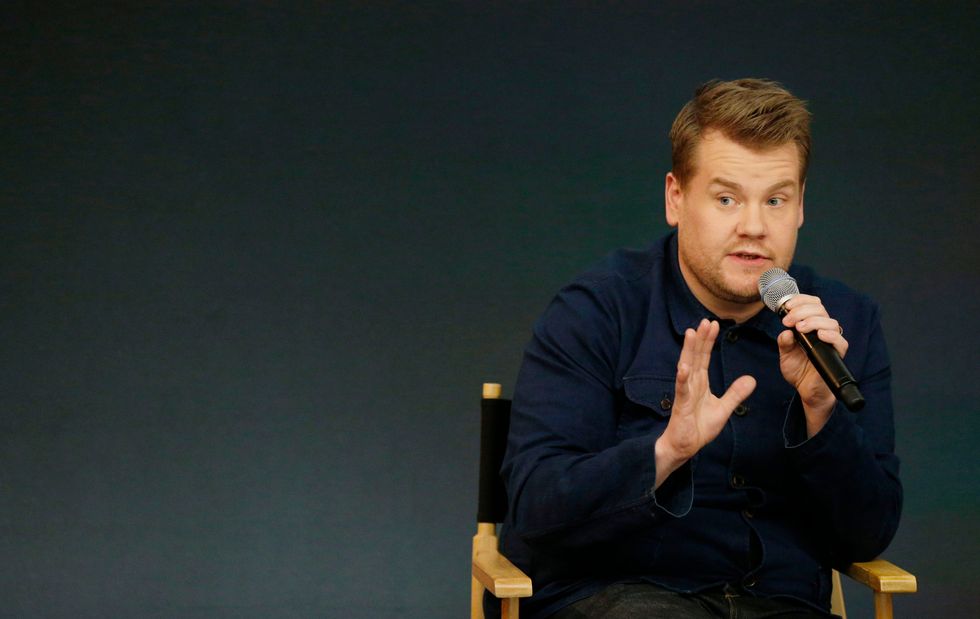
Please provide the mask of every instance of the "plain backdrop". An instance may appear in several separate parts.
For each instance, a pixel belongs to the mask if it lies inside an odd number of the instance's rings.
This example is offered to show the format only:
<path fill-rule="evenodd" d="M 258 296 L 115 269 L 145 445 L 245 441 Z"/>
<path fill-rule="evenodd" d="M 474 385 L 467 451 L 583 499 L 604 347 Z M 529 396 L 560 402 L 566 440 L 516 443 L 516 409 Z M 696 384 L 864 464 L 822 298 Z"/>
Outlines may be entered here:
<path fill-rule="evenodd" d="M 469 541 L 475 523 L 479 383 L 499 380 L 509 395 L 531 325 L 559 286 L 616 246 L 644 246 L 664 233 L 663 178 L 670 165 L 667 132 L 677 110 L 705 79 L 756 76 L 775 78 L 812 103 L 814 146 L 798 260 L 872 295 L 881 303 L 893 360 L 897 433 L 906 497 L 902 526 L 886 556 L 918 575 L 921 593 L 895 601 L 899 617 L 977 617 L 978 555 L 977 273 L 978 13 L 975 3 L 693 2 L 649 3 L 300 3 L 250 2 L 21 4 L 0 8 L 0 617 L 243 617 L 450 618 L 467 614 Z M 871 597 L 848 586 L 852 616 L 867 616 Z"/>

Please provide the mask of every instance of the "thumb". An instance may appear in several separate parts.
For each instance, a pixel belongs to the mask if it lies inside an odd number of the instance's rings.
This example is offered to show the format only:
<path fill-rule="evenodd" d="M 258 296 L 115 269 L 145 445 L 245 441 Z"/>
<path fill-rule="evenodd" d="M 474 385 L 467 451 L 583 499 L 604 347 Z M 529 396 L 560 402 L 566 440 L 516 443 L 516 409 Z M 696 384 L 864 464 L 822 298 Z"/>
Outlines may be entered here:
<path fill-rule="evenodd" d="M 792 352 L 796 345 L 796 342 L 793 334 L 791 330 L 784 330 L 777 338 L 777 342 L 780 356 L 784 356 Z"/>
<path fill-rule="evenodd" d="M 751 376 L 745 375 L 735 380 L 719 400 L 727 413 L 731 412 L 754 391 L 756 384 L 756 379 Z"/>

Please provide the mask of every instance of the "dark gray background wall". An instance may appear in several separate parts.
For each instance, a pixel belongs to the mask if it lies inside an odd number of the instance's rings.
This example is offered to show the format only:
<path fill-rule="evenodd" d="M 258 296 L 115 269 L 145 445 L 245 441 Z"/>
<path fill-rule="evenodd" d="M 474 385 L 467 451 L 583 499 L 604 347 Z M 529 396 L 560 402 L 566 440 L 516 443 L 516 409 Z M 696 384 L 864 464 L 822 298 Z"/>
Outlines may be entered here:
<path fill-rule="evenodd" d="M 7 3 L 0 16 L 0 145 L 0 615 L 12 617 L 458 617 L 467 613 L 469 544 L 475 507 L 477 403 L 480 382 L 493 378 L 511 386 L 531 324 L 558 286 L 613 247 L 644 244 L 663 233 L 662 178 L 669 166 L 668 124 L 698 83 L 712 77 L 772 76 L 812 103 L 815 145 L 799 259 L 872 294 L 882 303 L 893 354 L 899 447 L 907 493 L 904 522 L 887 556 L 918 574 L 922 593 L 896 602 L 903 617 L 977 617 L 978 530 L 977 283 L 977 10 L 968 3 L 908 4 L 871 9 L 850 3 L 698 2 L 590 8 L 581 2 L 525 5 L 222 3 L 71 5 Z M 853 590 L 852 611 L 868 610 L 868 599 Z"/>

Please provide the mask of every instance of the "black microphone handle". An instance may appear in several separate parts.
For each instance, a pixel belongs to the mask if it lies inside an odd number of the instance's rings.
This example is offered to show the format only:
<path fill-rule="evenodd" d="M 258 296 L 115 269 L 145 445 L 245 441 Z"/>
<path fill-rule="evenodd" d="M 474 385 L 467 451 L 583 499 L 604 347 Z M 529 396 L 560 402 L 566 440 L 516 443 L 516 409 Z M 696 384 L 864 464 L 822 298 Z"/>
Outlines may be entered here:
<path fill-rule="evenodd" d="M 802 333 L 793 327 L 794 336 L 797 342 L 803 349 L 813 365 L 838 400 L 844 403 L 848 410 L 855 412 L 864 408 L 865 400 L 859 389 L 856 381 L 833 346 L 819 339 L 816 331 Z M 780 307 L 778 314 L 781 318 L 788 313 L 784 307 Z"/>

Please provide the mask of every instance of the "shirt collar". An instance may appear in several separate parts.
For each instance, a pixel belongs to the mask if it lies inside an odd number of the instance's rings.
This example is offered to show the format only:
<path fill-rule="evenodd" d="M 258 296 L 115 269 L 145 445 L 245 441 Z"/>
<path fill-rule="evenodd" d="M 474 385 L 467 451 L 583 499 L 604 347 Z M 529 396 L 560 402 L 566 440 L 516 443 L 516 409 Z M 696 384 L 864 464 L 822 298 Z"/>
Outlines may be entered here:
<path fill-rule="evenodd" d="M 668 242 L 669 271 L 667 279 L 667 306 L 674 331 L 682 338 L 686 328 L 695 328 L 702 318 L 718 321 L 723 330 L 735 324 L 733 320 L 719 318 L 701 304 L 690 290 L 680 270 L 678 254 L 677 235 L 676 231 L 670 234 Z M 755 329 L 764 333 L 774 339 L 785 329 L 778 316 L 773 312 L 763 309 L 740 326 Z"/>

